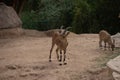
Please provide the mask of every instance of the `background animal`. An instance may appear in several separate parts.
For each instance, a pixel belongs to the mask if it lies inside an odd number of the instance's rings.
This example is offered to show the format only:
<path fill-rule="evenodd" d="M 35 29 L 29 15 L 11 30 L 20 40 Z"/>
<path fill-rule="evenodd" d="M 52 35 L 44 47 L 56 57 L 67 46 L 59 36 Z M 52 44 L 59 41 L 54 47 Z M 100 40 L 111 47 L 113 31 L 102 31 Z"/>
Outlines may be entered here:
<path fill-rule="evenodd" d="M 99 33 L 99 47 L 102 47 L 102 40 L 104 43 L 104 47 L 106 51 L 106 44 L 108 44 L 108 48 L 110 49 L 111 47 L 112 51 L 114 51 L 115 45 L 115 40 L 111 38 L 111 36 L 107 31 L 103 30 L 102 29 Z"/>

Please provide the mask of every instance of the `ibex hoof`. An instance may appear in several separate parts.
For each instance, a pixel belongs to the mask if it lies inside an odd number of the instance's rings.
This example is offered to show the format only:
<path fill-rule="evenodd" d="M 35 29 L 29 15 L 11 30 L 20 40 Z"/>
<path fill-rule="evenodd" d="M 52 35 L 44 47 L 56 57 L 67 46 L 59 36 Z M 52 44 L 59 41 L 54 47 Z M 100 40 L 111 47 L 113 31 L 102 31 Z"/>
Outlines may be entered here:
<path fill-rule="evenodd" d="M 67 65 L 67 63 L 64 63 L 64 65 Z"/>
<path fill-rule="evenodd" d="M 49 62 L 52 62 L 50 59 Z"/>
<path fill-rule="evenodd" d="M 59 60 L 60 63 L 62 60 Z"/>
<path fill-rule="evenodd" d="M 61 66 L 62 66 L 62 63 L 58 64 Z"/>

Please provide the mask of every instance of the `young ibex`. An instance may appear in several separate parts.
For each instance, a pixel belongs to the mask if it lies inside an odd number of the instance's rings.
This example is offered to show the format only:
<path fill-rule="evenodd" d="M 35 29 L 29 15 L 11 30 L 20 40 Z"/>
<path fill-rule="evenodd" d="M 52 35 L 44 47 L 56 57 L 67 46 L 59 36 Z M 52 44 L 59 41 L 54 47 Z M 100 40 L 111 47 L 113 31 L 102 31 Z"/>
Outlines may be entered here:
<path fill-rule="evenodd" d="M 107 31 L 103 30 L 102 29 L 99 33 L 99 47 L 102 47 L 102 41 L 104 41 L 104 45 L 105 43 L 104 47 L 106 51 L 106 43 L 108 43 L 108 48 L 110 49 L 111 47 L 112 51 L 114 51 L 115 45 L 115 40 L 113 38 L 113 42 L 111 36 Z"/>
<path fill-rule="evenodd" d="M 62 26 L 60 30 L 60 31 L 54 33 L 52 37 L 52 46 L 50 52 L 49 58 L 49 62 L 51 62 L 51 55 L 54 45 L 56 44 L 57 47 L 56 52 L 57 56 L 57 60 L 61 62 L 62 60 L 62 50 L 64 52 L 64 56 L 63 60 L 64 64 L 68 64 L 65 62 L 66 58 L 66 50 L 68 45 L 67 36 L 68 36 L 70 32 L 68 31 L 67 30 L 71 27 L 67 27 L 64 31 L 62 28 L 64 27 Z M 60 55 L 59 56 L 58 51 L 60 51 Z M 60 65 L 62 65 L 61 63 Z"/>

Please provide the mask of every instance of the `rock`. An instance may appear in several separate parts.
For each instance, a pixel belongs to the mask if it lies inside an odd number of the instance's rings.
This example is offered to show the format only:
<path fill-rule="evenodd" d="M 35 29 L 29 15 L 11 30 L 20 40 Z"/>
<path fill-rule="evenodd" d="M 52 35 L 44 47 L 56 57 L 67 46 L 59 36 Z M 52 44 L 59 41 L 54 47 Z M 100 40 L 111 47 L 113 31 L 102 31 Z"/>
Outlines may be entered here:
<path fill-rule="evenodd" d="M 0 38 L 8 38 L 11 37 L 9 38 L 17 37 L 21 36 L 23 33 L 23 29 L 21 28 L 12 28 L 10 29 L 0 29 Z"/>
<path fill-rule="evenodd" d="M 21 66 L 17 65 L 6 65 L 7 68 L 13 70 L 17 69 L 22 68 Z"/>
<path fill-rule="evenodd" d="M 112 36 L 112 38 L 120 38 L 120 33 L 118 31 L 118 33 Z"/>
<path fill-rule="evenodd" d="M 120 48 L 120 33 L 118 32 L 117 34 L 113 35 L 112 36 L 113 39 L 115 39 L 115 47 L 116 47 Z"/>
<path fill-rule="evenodd" d="M 120 56 L 119 56 L 115 58 L 110 60 L 107 64 L 108 67 L 115 72 L 120 73 Z"/>
<path fill-rule="evenodd" d="M 25 73 L 22 73 L 18 76 L 23 77 L 24 77 L 28 76 L 28 73 L 24 72 Z"/>
<path fill-rule="evenodd" d="M 35 66 L 34 65 L 33 70 L 43 70 L 47 67 L 45 66 Z"/>
<path fill-rule="evenodd" d="M 5 36 L 9 37 L 10 35 L 13 36 L 17 36 L 21 34 L 22 34 L 22 28 L 21 30 L 22 24 L 22 22 L 16 12 L 13 8 L 8 6 L 3 3 L 0 3 L 0 37 L 5 37 Z"/>
<path fill-rule="evenodd" d="M 11 70 L 13 70 L 17 69 L 17 66 L 13 65 L 7 65 L 6 67 Z"/>
<path fill-rule="evenodd" d="M 32 70 L 28 69 L 25 69 L 25 72 L 30 72 Z"/>
<path fill-rule="evenodd" d="M 112 74 L 115 80 L 120 80 L 120 74 L 115 72 L 112 73 L 114 74 Z"/>
<path fill-rule="evenodd" d="M 38 76 L 40 74 L 37 72 L 30 72 L 29 75 L 32 76 Z"/>
<path fill-rule="evenodd" d="M 96 75 L 102 72 L 107 69 L 107 67 L 104 67 L 100 68 L 95 68 L 87 70 L 87 72 L 91 73 L 92 74 Z"/>
<path fill-rule="evenodd" d="M 17 27 L 21 27 L 22 26 L 22 22 L 18 16 L 15 10 L 11 7 L 6 6 L 4 3 L 0 3 L 0 29 L 4 29 Z"/>
<path fill-rule="evenodd" d="M 116 80 L 120 80 L 120 56 L 119 56 L 115 58 L 110 60 L 107 64 L 107 65 L 110 69 L 112 73 L 114 79 Z"/>

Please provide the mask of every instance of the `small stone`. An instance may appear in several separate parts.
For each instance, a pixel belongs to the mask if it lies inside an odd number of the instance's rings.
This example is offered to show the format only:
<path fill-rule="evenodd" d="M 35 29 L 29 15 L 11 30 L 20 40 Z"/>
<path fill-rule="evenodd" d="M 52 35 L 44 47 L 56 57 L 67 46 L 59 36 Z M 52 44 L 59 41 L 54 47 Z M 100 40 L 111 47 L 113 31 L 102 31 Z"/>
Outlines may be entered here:
<path fill-rule="evenodd" d="M 14 65 L 7 65 L 6 67 L 9 69 L 14 70 L 18 68 Z"/>
<path fill-rule="evenodd" d="M 87 71 L 92 74 L 98 74 L 107 69 L 108 68 L 105 67 L 101 68 L 96 68 L 88 70 Z"/>
<path fill-rule="evenodd" d="M 28 73 L 24 73 L 20 74 L 20 77 L 24 77 L 28 76 Z"/>
<path fill-rule="evenodd" d="M 62 66 L 62 63 L 59 63 L 60 66 Z"/>
<path fill-rule="evenodd" d="M 29 74 L 29 75 L 34 76 L 38 76 L 40 74 L 36 72 L 32 72 L 30 73 Z"/>

